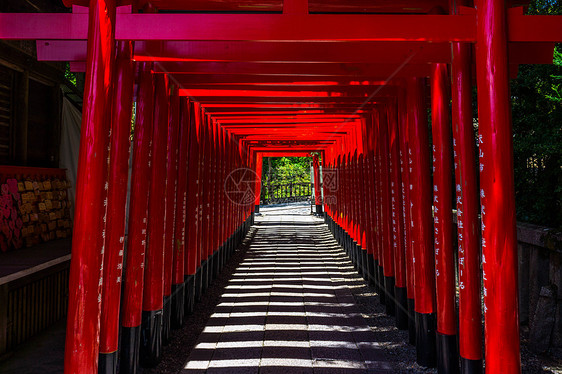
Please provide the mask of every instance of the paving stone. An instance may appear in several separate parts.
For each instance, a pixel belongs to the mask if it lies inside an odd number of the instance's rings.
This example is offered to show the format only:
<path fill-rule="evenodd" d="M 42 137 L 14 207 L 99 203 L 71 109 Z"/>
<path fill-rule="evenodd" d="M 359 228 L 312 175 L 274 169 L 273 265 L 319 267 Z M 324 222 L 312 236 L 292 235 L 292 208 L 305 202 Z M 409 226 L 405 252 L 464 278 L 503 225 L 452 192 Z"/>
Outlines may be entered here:
<path fill-rule="evenodd" d="M 288 330 L 266 330 L 264 336 L 265 340 L 270 340 L 301 341 L 309 341 L 309 333 L 305 330 L 292 331 Z"/>
<path fill-rule="evenodd" d="M 258 374 L 260 368 L 256 367 L 243 367 L 239 368 L 231 367 L 210 367 L 206 372 L 206 374 Z"/>
<path fill-rule="evenodd" d="M 307 325 L 307 319 L 303 312 L 303 314 L 299 316 L 297 315 L 274 315 L 268 314 L 266 321 L 266 325 L 273 324 L 278 324 L 303 325 Z"/>
<path fill-rule="evenodd" d="M 337 360 L 343 360 L 357 362 L 363 362 L 362 356 L 356 346 L 348 346 L 347 348 L 339 347 L 320 347 L 312 346 L 311 349 L 312 357 L 316 359 Z"/>
<path fill-rule="evenodd" d="M 203 370 L 208 368 L 208 373 L 324 373 L 328 374 L 345 373 L 363 373 L 389 370 L 391 365 L 381 360 L 380 346 L 376 345 L 376 337 L 361 314 L 348 287 L 346 277 L 355 270 L 341 249 L 327 232 L 321 221 L 310 216 L 275 216 L 265 213 L 258 221 L 257 232 L 246 258 L 240 265 L 208 324 L 198 341 L 199 347 L 193 350 L 186 367 L 190 370 Z"/>
<path fill-rule="evenodd" d="M 259 358 L 253 358 L 251 359 L 234 359 L 216 360 L 212 360 L 209 365 L 209 368 L 222 368 L 234 370 L 247 370 L 256 369 L 256 371 L 251 371 L 256 373 L 259 366 L 260 360 Z"/>
<path fill-rule="evenodd" d="M 262 351 L 262 347 L 247 347 L 225 348 L 220 348 L 217 346 L 212 357 L 213 361 L 217 360 L 238 359 L 248 360 L 257 359 L 261 357 Z"/>
<path fill-rule="evenodd" d="M 314 374 L 314 371 L 312 367 L 312 362 L 310 362 L 309 365 L 303 363 L 303 365 L 308 365 L 305 367 L 301 367 L 291 366 L 289 370 L 286 366 L 266 366 L 260 367 L 259 374 L 288 374 L 289 372 L 292 374 Z"/>
<path fill-rule="evenodd" d="M 233 342 L 256 341 L 264 341 L 265 334 L 263 330 L 258 331 L 243 331 L 223 333 L 220 337 L 219 343 L 224 342 Z"/>

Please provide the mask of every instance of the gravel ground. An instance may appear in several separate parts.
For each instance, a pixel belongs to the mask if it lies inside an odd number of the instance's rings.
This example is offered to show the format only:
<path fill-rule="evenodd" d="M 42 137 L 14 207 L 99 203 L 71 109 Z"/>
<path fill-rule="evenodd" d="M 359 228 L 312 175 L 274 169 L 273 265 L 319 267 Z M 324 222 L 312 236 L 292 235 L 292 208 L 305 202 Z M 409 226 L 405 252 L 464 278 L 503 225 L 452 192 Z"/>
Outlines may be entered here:
<path fill-rule="evenodd" d="M 177 373 L 184 367 L 186 359 L 189 355 L 219 300 L 222 293 L 237 265 L 244 257 L 250 243 L 257 230 L 253 228 L 244 242 L 227 263 L 223 271 L 202 297 L 201 301 L 196 304 L 194 313 L 187 318 L 184 329 L 173 331 L 171 342 L 163 349 L 163 360 L 157 367 L 150 369 L 144 369 L 142 373 Z M 407 343 L 408 337 L 407 331 L 400 331 L 394 325 L 394 317 L 388 317 L 384 311 L 384 307 L 379 302 L 373 287 L 368 286 L 358 274 L 350 274 L 347 279 L 349 287 L 364 317 L 370 320 L 370 327 L 376 332 L 388 355 L 387 360 L 395 365 L 398 373 L 437 373 L 437 369 L 429 369 L 421 367 L 415 363 L 416 355 L 415 348 Z M 543 356 L 538 356 L 529 351 L 526 346 L 528 331 L 522 327 L 521 340 L 522 372 L 528 374 L 545 373 L 562 374 L 562 360 Z M 262 214 L 267 215 L 296 214 L 310 214 L 309 206 L 300 206 L 283 211 L 278 208 L 262 209 Z"/>

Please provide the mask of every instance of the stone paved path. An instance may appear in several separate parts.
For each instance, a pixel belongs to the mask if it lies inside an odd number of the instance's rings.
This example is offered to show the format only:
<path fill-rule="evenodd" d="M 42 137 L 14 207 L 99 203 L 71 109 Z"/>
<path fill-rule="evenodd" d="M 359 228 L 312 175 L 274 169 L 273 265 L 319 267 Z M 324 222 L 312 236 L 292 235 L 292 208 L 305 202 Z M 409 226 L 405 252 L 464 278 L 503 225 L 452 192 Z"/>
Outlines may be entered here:
<path fill-rule="evenodd" d="M 205 372 L 210 373 L 387 373 L 394 372 L 390 364 L 380 360 L 384 356 L 375 334 L 361 315 L 352 295 L 346 285 L 344 277 L 354 270 L 343 251 L 332 238 L 322 220 L 309 215 L 289 215 L 284 212 L 271 211 L 256 219 L 257 233 L 244 259 L 234 273 L 219 303 L 189 357 L 183 373 Z"/>

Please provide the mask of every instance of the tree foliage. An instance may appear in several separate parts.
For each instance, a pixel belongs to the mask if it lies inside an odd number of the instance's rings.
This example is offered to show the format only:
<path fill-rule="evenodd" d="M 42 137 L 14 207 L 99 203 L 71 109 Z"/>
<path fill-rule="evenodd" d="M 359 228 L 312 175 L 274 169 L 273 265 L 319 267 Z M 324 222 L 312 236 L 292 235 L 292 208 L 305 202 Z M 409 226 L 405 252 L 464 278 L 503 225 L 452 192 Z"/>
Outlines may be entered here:
<path fill-rule="evenodd" d="M 511 82 L 513 132 L 514 136 L 514 158 L 517 219 L 558 228 L 562 228 L 562 207 L 561 203 L 562 191 L 562 47 L 557 45 L 554 52 L 553 65 L 520 65 L 518 78 Z M 546 0 L 535 0 L 529 5 L 528 14 L 562 14 L 562 5 L 560 1 Z"/>
<path fill-rule="evenodd" d="M 310 157 L 273 157 L 271 158 L 264 158 L 263 163 L 263 172 L 262 181 L 265 183 L 279 184 L 292 183 L 310 183 Z"/>

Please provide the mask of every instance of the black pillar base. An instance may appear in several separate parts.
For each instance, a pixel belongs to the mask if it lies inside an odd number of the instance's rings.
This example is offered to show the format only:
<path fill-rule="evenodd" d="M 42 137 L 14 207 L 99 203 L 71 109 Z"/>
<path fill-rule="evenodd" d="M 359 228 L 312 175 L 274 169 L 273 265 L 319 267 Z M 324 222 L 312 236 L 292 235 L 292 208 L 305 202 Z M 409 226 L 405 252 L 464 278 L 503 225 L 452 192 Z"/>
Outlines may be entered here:
<path fill-rule="evenodd" d="M 219 248 L 218 253 L 219 265 L 218 270 L 219 268 L 219 274 L 221 273 L 223 269 L 226 262 L 226 253 L 224 245 L 224 242 Z"/>
<path fill-rule="evenodd" d="M 205 290 L 212 284 L 214 277 L 214 265 L 213 260 L 214 262 L 214 257 L 212 253 L 210 256 L 208 256 L 206 264 L 207 268 L 207 275 L 208 281 L 207 286 L 205 289 Z"/>
<path fill-rule="evenodd" d="M 416 342 L 417 362 L 420 366 L 432 368 L 432 367 L 436 367 L 436 337 L 435 330 L 436 320 L 435 313 L 427 313 L 429 314 L 415 312 L 416 320 Z"/>
<path fill-rule="evenodd" d="M 217 267 L 217 252 L 214 252 L 211 256 L 210 258 L 209 267 L 210 280 L 209 285 L 211 285 L 213 281 L 217 278 L 218 274 Z"/>
<path fill-rule="evenodd" d="M 185 306 L 185 315 L 189 315 L 193 313 L 195 304 L 195 290 L 196 284 L 195 279 L 195 275 L 189 275 L 184 277 L 184 284 Z"/>
<path fill-rule="evenodd" d="M 213 252 L 209 258 L 209 282 L 209 286 L 213 283 L 216 278 L 218 274 L 216 270 L 217 270 L 217 263 L 216 265 L 217 259 L 216 252 Z"/>
<path fill-rule="evenodd" d="M 385 287 L 384 280 L 384 273 L 383 268 L 379 263 L 378 268 L 379 290 L 378 295 L 379 293 L 379 299 L 381 304 L 385 305 L 386 303 Z"/>
<path fill-rule="evenodd" d="M 409 344 L 411 345 L 415 345 L 416 343 L 416 334 L 415 313 L 415 301 L 412 297 L 412 299 L 408 298 L 407 302 L 408 314 L 408 322 L 409 340 Z"/>
<path fill-rule="evenodd" d="M 214 260 L 214 279 L 218 278 L 219 274 L 220 274 L 221 268 L 220 253 L 218 249 L 214 254 L 215 259 Z"/>
<path fill-rule="evenodd" d="M 436 336 L 437 344 L 437 361 L 438 373 L 443 374 L 459 374 L 459 359 L 457 343 L 457 335 L 447 335 L 441 334 L 437 332 Z"/>
<path fill-rule="evenodd" d="M 142 311 L 141 337 L 140 354 L 140 362 L 143 367 L 154 367 L 161 361 L 162 351 L 162 334 L 163 314 L 163 310 L 158 310 L 154 311 Z"/>
<path fill-rule="evenodd" d="M 385 302 L 386 310 L 386 314 L 390 316 L 394 316 L 396 311 L 396 306 L 394 294 L 395 282 L 395 278 L 391 276 L 385 276 L 385 296 L 386 304 Z"/>
<path fill-rule="evenodd" d="M 361 260 L 363 275 L 364 280 L 368 282 L 370 277 L 368 262 L 368 258 L 369 256 L 366 249 L 362 249 L 361 254 Z"/>
<path fill-rule="evenodd" d="M 368 254 L 367 253 L 367 257 L 368 277 L 368 282 L 370 286 L 374 286 L 376 284 L 375 281 L 376 280 L 375 275 L 375 261 L 373 256 Z"/>
<path fill-rule="evenodd" d="M 170 339 L 171 325 L 171 310 L 172 312 L 171 303 L 171 296 L 164 296 L 163 303 L 163 310 L 162 308 L 163 313 L 162 332 L 162 341 L 164 345 L 167 345 Z"/>
<path fill-rule="evenodd" d="M 195 301 L 198 302 L 201 300 L 202 294 L 202 270 L 201 265 L 197 270 L 195 276 Z"/>
<path fill-rule="evenodd" d="M 343 233 L 341 228 L 338 224 L 335 229 L 336 231 L 336 239 L 339 245 L 343 247 Z"/>
<path fill-rule="evenodd" d="M 364 279 L 365 275 L 363 259 L 363 252 L 364 252 L 363 248 L 359 245 L 357 245 L 356 256 L 357 265 L 358 269 L 358 272 Z"/>
<path fill-rule="evenodd" d="M 134 327 L 121 327 L 121 341 L 119 367 L 121 373 L 127 373 L 136 374 L 139 367 L 139 355 L 141 336 L 141 326 Z"/>
<path fill-rule="evenodd" d="M 378 267 L 379 269 L 379 263 L 378 259 L 374 259 L 373 257 L 373 276 L 375 292 L 379 295 L 380 295 L 380 287 L 379 276 L 379 272 Z"/>
<path fill-rule="evenodd" d="M 233 252 L 233 243 L 232 236 L 228 238 L 225 245 L 226 249 L 226 256 L 227 260 L 229 259 Z"/>
<path fill-rule="evenodd" d="M 202 294 L 205 293 L 209 285 L 209 262 L 207 258 L 201 265 L 202 288 Z"/>
<path fill-rule="evenodd" d="M 355 268 L 357 272 L 361 275 L 361 269 L 360 265 L 359 260 L 360 247 L 356 241 L 353 241 L 351 249 L 353 263 Z"/>
<path fill-rule="evenodd" d="M 407 293 L 407 289 L 404 287 L 395 287 L 394 292 L 395 297 L 396 301 L 396 327 L 401 330 L 405 330 L 408 329 L 408 316 Z"/>
<path fill-rule="evenodd" d="M 260 205 L 255 205 L 255 208 L 254 213 L 260 213 Z"/>
<path fill-rule="evenodd" d="M 460 358 L 461 368 L 461 373 L 464 374 L 481 374 L 483 373 L 483 369 L 482 360 L 475 360 L 467 359 L 462 357 Z"/>
<path fill-rule="evenodd" d="M 323 215 L 323 206 L 320 204 L 316 204 L 316 215 L 321 216 Z"/>
<path fill-rule="evenodd" d="M 174 329 L 178 329 L 182 327 L 184 322 L 185 312 L 185 283 L 179 284 L 173 284 L 172 288 L 171 327 Z"/>
<path fill-rule="evenodd" d="M 115 351 L 110 353 L 100 353 L 98 361 L 98 374 L 113 374 L 117 373 L 118 352 Z"/>

